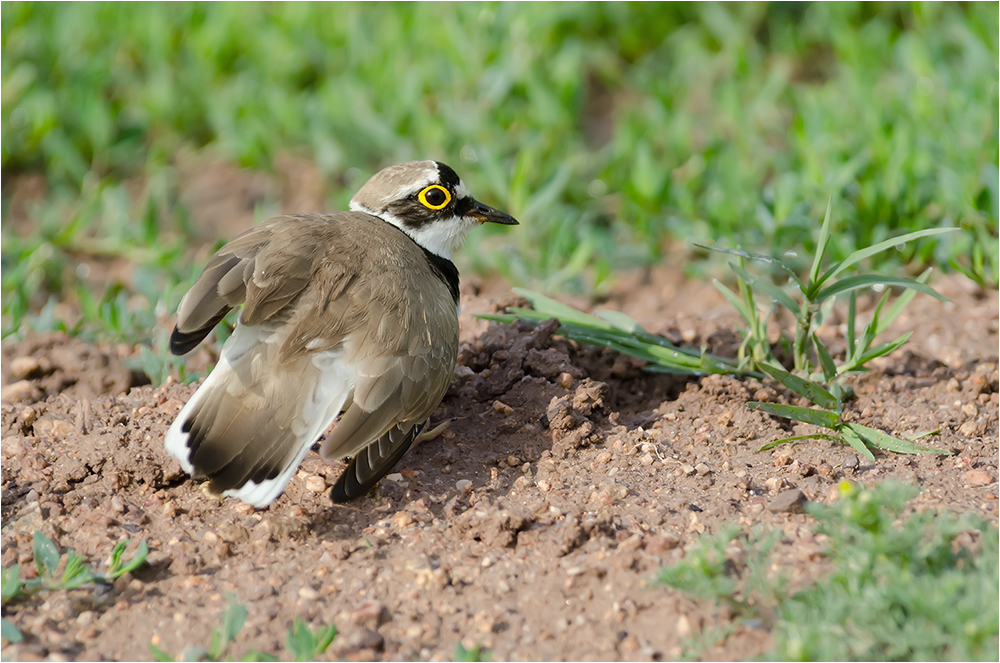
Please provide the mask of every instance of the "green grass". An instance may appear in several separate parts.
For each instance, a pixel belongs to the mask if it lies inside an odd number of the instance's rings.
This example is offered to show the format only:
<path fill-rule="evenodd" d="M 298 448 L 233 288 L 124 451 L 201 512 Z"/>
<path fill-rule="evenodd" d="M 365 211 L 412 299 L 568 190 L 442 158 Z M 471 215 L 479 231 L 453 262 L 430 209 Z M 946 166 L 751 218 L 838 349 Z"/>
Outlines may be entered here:
<path fill-rule="evenodd" d="M 2 9 L 3 335 L 56 327 L 97 337 L 144 341 L 173 309 L 196 267 L 195 234 L 179 196 L 174 156 L 181 148 L 205 149 L 239 165 L 268 171 L 281 153 L 298 153 L 319 166 L 331 209 L 342 208 L 360 181 L 379 167 L 402 159 L 432 157 L 455 165 L 478 196 L 515 214 L 524 225 L 501 236 L 478 234 L 461 257 L 463 269 L 499 272 L 516 283 L 550 291 L 603 292 L 617 268 L 656 263 L 672 243 L 709 240 L 732 246 L 811 246 L 814 226 L 832 195 L 838 226 L 829 252 L 838 259 L 899 232 L 955 226 L 967 231 L 920 241 L 880 258 L 894 265 L 958 267 L 984 283 L 997 282 L 998 14 L 996 5 L 772 5 L 514 4 L 398 5 L 254 4 L 54 5 L 10 2 Z M 11 175 L 42 172 L 50 185 L 45 201 L 31 208 L 28 231 L 10 228 Z M 91 293 L 76 265 L 96 258 L 126 258 L 136 269 L 123 283 L 126 295 Z M 82 310 L 85 296 L 98 303 L 76 318 L 47 305 L 52 294 Z"/>
<path fill-rule="evenodd" d="M 829 266 L 826 258 L 833 236 L 831 210 L 829 206 L 816 238 L 817 251 L 805 278 L 779 257 L 697 244 L 702 248 L 738 257 L 738 263 L 729 263 L 737 279 L 738 294 L 717 280 L 713 282 L 747 325 L 739 330 L 744 338 L 734 360 L 708 354 L 705 347 L 695 350 L 676 346 L 664 337 L 650 333 L 622 312 L 601 311 L 591 316 L 534 291 L 515 288 L 515 293 L 527 299 L 533 308 L 510 308 L 503 314 L 479 315 L 483 319 L 506 323 L 521 320 L 532 324 L 555 318 L 560 324 L 557 332 L 573 340 L 607 347 L 645 361 L 645 370 L 693 375 L 720 374 L 741 377 L 770 378 L 806 401 L 809 406 L 750 401 L 745 404 L 751 409 L 816 426 L 823 431 L 772 440 L 757 451 L 811 438 L 820 438 L 848 445 L 870 460 L 876 460 L 871 448 L 901 453 L 951 453 L 942 449 L 916 444 L 914 440 L 940 431 L 926 431 L 906 441 L 880 430 L 841 418 L 845 404 L 855 398 L 848 377 L 870 370 L 867 363 L 890 354 L 905 344 L 912 333 L 874 344 L 918 292 L 947 302 L 947 298 L 926 285 L 929 269 L 916 279 L 871 273 L 840 276 L 858 263 L 919 238 L 951 232 L 954 228 L 927 229 L 898 236 L 856 251 Z M 832 309 L 836 297 L 848 298 L 844 358 L 838 362 L 816 332 Z M 859 333 L 856 312 L 857 291 L 872 289 L 882 293 L 874 308 L 871 321 Z M 780 319 L 783 307 L 794 322 L 780 327 L 780 338 L 772 345 L 767 330 L 769 319 Z M 784 285 L 752 273 L 747 268 L 750 263 L 780 272 Z M 775 352 L 789 356 L 791 365 L 788 371 Z M 887 309 L 894 286 L 903 289 Z"/>
<path fill-rule="evenodd" d="M 185 649 L 180 660 L 195 661 L 219 661 L 230 660 L 231 649 L 244 625 L 247 614 L 247 608 L 238 602 L 235 596 L 231 593 L 227 596 L 228 606 L 222 617 L 220 628 L 213 628 L 208 649 L 195 645 Z M 285 648 L 295 661 L 315 661 L 323 654 L 336 637 L 338 633 L 336 626 L 332 624 L 319 627 L 314 633 L 302 619 L 296 617 L 286 633 Z M 281 661 L 276 655 L 253 648 L 236 661 Z M 176 660 L 168 653 L 149 642 L 148 647 L 155 661 L 162 663 Z"/>
<path fill-rule="evenodd" d="M 828 537 L 824 552 L 833 569 L 796 593 L 788 591 L 787 573 L 771 554 L 781 538 L 781 532 L 756 530 L 744 536 L 734 527 L 703 538 L 682 562 L 662 570 L 659 581 L 703 599 L 728 603 L 736 616 L 736 622 L 687 640 L 686 655 L 696 657 L 731 633 L 743 619 L 769 627 L 775 646 L 764 658 L 780 660 L 998 660 L 999 575 L 998 568 L 998 530 L 972 516 L 922 511 L 905 515 L 907 501 L 914 497 L 918 489 L 891 482 L 868 489 L 844 482 L 839 500 L 829 506 L 811 504 L 807 508 L 816 521 L 816 533 Z"/>
<path fill-rule="evenodd" d="M 35 565 L 34 574 L 29 573 L 22 577 L 20 563 L 3 568 L 0 574 L 0 598 L 5 613 L 10 602 L 22 600 L 42 591 L 55 591 L 75 589 L 87 584 L 111 582 L 136 569 L 144 563 L 148 554 L 148 547 L 145 541 L 140 541 L 131 557 L 125 560 L 124 555 L 130 541 L 126 540 L 118 542 L 112 551 L 106 574 L 102 575 L 95 573 L 73 549 L 69 549 L 65 555 L 61 555 L 56 545 L 41 532 L 35 531 L 33 535 L 33 550 Z M 4 617 L 0 623 L 3 630 L 3 638 L 10 642 L 20 642 L 24 634 L 11 622 Z"/>

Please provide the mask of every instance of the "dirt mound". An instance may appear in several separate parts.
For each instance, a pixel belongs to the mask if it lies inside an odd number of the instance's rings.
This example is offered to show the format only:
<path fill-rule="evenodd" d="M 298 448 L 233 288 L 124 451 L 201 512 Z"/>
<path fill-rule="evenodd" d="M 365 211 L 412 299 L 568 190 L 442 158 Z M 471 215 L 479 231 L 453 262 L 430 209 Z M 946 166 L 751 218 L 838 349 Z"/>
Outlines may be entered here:
<path fill-rule="evenodd" d="M 312 451 L 284 495 L 267 509 L 208 499 L 162 450 L 163 434 L 195 387 L 191 385 L 138 386 L 119 353 L 55 335 L 30 340 L 3 348 L 2 463 L 4 566 L 32 561 L 31 536 L 36 529 L 98 564 L 121 538 L 148 540 L 149 564 L 111 586 L 50 593 L 9 605 L 7 617 L 26 633 L 25 643 L 4 647 L 11 658 L 146 659 L 150 642 L 176 655 L 192 644 L 207 644 L 232 592 L 249 610 L 234 656 L 254 647 L 278 653 L 293 617 L 337 625 L 342 632 L 330 649 L 332 657 L 451 660 L 458 642 L 492 648 L 494 659 L 660 659 L 678 655 L 679 635 L 728 618 L 649 581 L 661 565 L 683 557 L 686 546 L 723 523 L 768 524 L 783 528 L 782 552 L 807 578 L 818 569 L 818 545 L 800 508 L 802 499 L 825 501 L 840 478 L 869 482 L 893 476 L 921 486 L 919 504 L 976 512 L 996 522 L 998 402 L 996 295 L 958 291 L 952 316 L 915 307 L 908 324 L 933 331 L 939 346 L 914 344 L 853 385 L 858 396 L 845 416 L 899 433 L 941 429 L 933 444 L 952 450 L 954 456 L 878 454 L 876 463 L 860 462 L 849 448 L 818 440 L 756 454 L 763 443 L 804 429 L 743 407 L 748 399 L 788 402 L 789 394 L 757 382 L 713 376 L 700 379 L 645 373 L 636 362 L 611 351 L 581 346 L 553 334 L 554 325 L 488 325 L 467 315 L 495 307 L 489 298 L 464 296 L 463 339 L 455 381 L 431 423 L 452 420 L 447 431 L 413 449 L 373 493 L 348 505 L 333 505 L 327 492 L 345 465 L 324 463 Z M 716 302 L 680 283 L 657 311 L 642 309 L 649 327 L 725 340 L 730 318 L 716 314 Z M 762 652 L 769 640 L 765 630 L 743 625 L 713 657 L 747 658 Z M 655 278 L 612 304 L 659 302 L 665 286 Z M 701 308 L 676 308 L 677 301 L 701 302 Z"/>

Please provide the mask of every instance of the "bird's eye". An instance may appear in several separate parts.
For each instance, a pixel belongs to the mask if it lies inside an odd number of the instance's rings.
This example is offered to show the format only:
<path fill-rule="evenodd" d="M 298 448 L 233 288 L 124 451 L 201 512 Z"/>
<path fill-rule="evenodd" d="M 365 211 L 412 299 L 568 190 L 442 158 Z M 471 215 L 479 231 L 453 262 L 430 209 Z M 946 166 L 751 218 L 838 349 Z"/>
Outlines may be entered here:
<path fill-rule="evenodd" d="M 451 200 L 451 194 L 447 189 L 439 185 L 431 185 L 422 190 L 417 197 L 423 205 L 434 210 L 440 210 L 449 204 Z"/>

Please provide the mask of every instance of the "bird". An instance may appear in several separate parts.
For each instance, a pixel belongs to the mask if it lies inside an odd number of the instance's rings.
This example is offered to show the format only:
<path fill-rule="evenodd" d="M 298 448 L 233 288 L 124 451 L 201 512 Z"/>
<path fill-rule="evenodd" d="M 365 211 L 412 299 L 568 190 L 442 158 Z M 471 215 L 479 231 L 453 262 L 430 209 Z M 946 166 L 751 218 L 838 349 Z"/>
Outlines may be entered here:
<path fill-rule="evenodd" d="M 334 502 L 346 502 L 365 494 L 402 458 L 443 398 L 452 379 L 459 345 L 459 273 L 451 257 L 472 229 L 488 222 L 518 226 L 516 218 L 476 200 L 453 168 L 434 160 L 399 163 L 377 172 L 351 198 L 347 212 L 282 215 L 260 223 L 219 248 L 180 302 L 169 344 L 171 352 L 180 356 L 192 351 L 233 308 L 243 307 L 212 371 L 181 410 L 163 438 L 167 452 L 213 496 L 230 496 L 257 507 L 267 506 L 281 494 L 309 450 L 336 421 L 319 448 L 323 460 L 352 459 L 330 492 Z"/>

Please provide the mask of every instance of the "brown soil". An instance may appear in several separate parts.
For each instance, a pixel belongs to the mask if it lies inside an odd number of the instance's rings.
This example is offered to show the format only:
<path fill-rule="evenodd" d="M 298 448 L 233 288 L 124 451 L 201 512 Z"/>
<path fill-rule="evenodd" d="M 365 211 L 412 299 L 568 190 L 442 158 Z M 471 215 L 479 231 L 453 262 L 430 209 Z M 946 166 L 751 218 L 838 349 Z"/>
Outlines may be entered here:
<path fill-rule="evenodd" d="M 372 494 L 349 505 L 332 505 L 327 488 L 344 468 L 310 454 L 285 494 L 266 510 L 208 499 L 162 451 L 162 435 L 195 386 L 147 386 L 121 363 L 127 348 L 99 348 L 54 335 L 4 347 L 2 425 L 3 565 L 32 566 L 31 534 L 37 529 L 101 567 L 118 539 L 147 540 L 150 564 L 110 586 L 47 593 L 6 606 L 6 616 L 26 634 L 25 643 L 4 646 L 5 659 L 149 659 L 149 642 L 177 656 L 192 644 L 206 646 L 231 593 L 248 606 L 248 620 L 232 655 L 256 648 L 278 654 L 294 616 L 316 625 L 334 622 L 341 631 L 327 655 L 352 659 L 451 660 L 458 642 L 492 648 L 494 659 L 645 660 L 678 657 L 681 636 L 729 620 L 729 614 L 652 583 L 657 568 L 681 558 L 698 537 L 726 523 L 775 526 L 785 531 L 780 557 L 808 577 L 822 558 L 808 518 L 788 503 L 788 490 L 799 489 L 809 500 L 828 501 L 841 478 L 867 483 L 892 477 L 920 486 L 918 506 L 944 507 L 997 520 L 998 371 L 997 292 L 981 292 L 952 276 L 936 284 L 954 303 L 919 296 L 897 328 L 916 330 L 910 345 L 853 383 L 857 396 L 846 416 L 899 434 L 940 428 L 932 443 L 951 450 L 954 456 L 877 454 L 876 463 L 859 462 L 848 447 L 817 440 L 757 454 L 758 446 L 780 436 L 808 431 L 743 407 L 748 399 L 789 402 L 789 394 L 773 385 L 714 376 L 696 379 L 646 373 L 631 359 L 552 336 L 552 326 L 489 325 L 470 316 L 510 302 L 499 284 L 464 285 L 463 339 L 456 379 L 434 420 L 455 419 L 445 433 L 413 449 Z M 694 344 L 732 348 L 734 319 L 711 285 L 684 282 L 673 273 L 656 272 L 624 281 L 604 306 L 624 310 L 651 328 Z M 705 657 L 743 659 L 761 654 L 770 645 L 766 628 L 744 625 Z M 834 321 L 822 334 L 835 341 L 843 334 Z"/>

